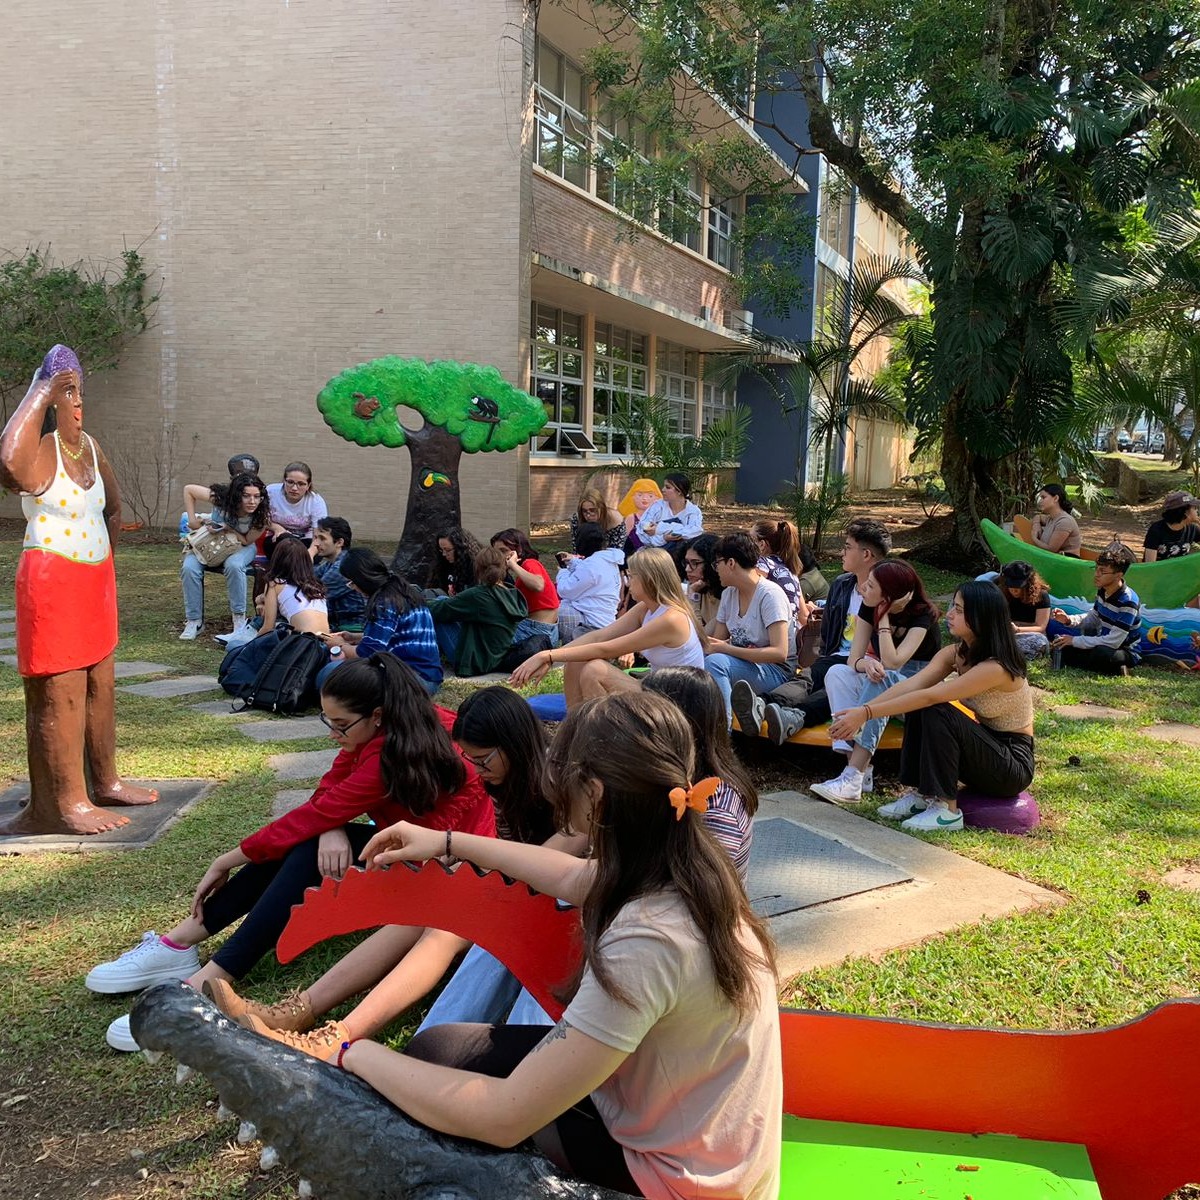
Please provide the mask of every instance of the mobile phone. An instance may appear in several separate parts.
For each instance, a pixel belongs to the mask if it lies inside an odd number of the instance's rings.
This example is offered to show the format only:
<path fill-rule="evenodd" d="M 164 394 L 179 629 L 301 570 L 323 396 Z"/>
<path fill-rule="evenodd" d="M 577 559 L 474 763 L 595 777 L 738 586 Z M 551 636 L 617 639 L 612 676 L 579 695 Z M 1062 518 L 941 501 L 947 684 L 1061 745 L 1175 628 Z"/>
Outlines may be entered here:
<path fill-rule="evenodd" d="M 572 556 L 569 553 L 562 551 L 556 553 L 556 558 L 560 566 L 565 566 Z"/>

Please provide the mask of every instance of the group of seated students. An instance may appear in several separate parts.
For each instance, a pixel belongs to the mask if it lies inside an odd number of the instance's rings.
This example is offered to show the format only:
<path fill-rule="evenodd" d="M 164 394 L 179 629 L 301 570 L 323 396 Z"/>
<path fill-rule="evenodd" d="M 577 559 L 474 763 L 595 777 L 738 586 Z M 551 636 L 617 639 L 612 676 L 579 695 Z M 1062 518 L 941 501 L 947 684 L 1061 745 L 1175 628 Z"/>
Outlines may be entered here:
<path fill-rule="evenodd" d="M 173 928 L 92 969 L 85 984 L 101 994 L 132 992 L 167 980 L 184 980 L 245 1026 L 356 1075 L 419 1123 L 477 1143 L 538 1149 L 576 1179 L 634 1196 L 774 1197 L 779 1191 L 782 1079 L 774 953 L 768 931 L 749 906 L 743 883 L 756 793 L 730 748 L 723 707 L 711 677 L 696 669 L 663 670 L 644 689 L 606 696 L 572 710 L 550 743 L 525 701 L 504 687 L 477 692 L 454 714 L 435 706 L 417 674 L 390 654 L 374 654 L 330 673 L 321 692 L 322 715 L 341 751 L 307 803 L 266 825 L 214 860 L 197 885 L 189 912 Z M 376 1040 L 391 1019 L 430 990 L 468 943 L 435 929 L 382 928 L 304 990 L 265 1005 L 242 997 L 239 983 L 274 946 L 303 890 L 360 862 L 370 868 L 436 858 L 496 871 L 580 908 L 581 964 L 564 1016 L 555 1026 L 496 961 L 472 948 L 403 1054 Z M 109 1027 L 107 1041 L 119 1050 L 137 1050 L 126 1016 Z M 240 918 L 240 924 L 203 964 L 196 948 Z M 364 996 L 342 1020 L 320 1022 L 334 1004 Z"/>

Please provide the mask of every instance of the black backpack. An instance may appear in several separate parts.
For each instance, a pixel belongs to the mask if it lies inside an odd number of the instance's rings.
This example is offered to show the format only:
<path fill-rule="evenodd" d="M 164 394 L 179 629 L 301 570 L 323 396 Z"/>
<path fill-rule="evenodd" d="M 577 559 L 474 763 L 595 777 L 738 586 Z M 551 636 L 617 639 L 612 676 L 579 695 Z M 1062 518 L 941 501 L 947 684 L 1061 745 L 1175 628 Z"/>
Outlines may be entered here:
<path fill-rule="evenodd" d="M 316 706 L 318 702 L 316 677 L 329 660 L 328 649 L 322 641 L 311 633 L 297 633 L 287 629 L 278 630 L 229 651 L 222 662 L 218 678 L 223 689 L 240 701 L 235 711 L 253 708 L 285 715 L 294 715 Z"/>

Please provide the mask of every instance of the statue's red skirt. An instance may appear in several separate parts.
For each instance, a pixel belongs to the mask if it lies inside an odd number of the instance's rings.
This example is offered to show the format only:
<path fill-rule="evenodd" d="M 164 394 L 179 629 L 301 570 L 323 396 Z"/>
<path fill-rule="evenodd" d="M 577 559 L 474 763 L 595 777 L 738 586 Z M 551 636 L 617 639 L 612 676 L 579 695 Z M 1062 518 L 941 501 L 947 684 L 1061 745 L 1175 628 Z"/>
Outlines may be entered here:
<path fill-rule="evenodd" d="M 118 638 L 115 574 L 111 552 L 102 563 L 86 564 L 46 551 L 26 548 L 19 558 L 16 577 L 16 631 L 18 670 L 22 676 L 43 676 L 92 667 L 115 650 Z"/>

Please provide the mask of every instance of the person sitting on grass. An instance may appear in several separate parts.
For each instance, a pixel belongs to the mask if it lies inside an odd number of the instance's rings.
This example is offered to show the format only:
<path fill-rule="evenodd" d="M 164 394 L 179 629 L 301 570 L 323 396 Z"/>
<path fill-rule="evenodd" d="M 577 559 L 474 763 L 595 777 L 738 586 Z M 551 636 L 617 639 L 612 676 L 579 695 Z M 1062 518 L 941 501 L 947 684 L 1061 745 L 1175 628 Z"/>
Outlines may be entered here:
<path fill-rule="evenodd" d="M 611 663 L 627 654 L 640 653 L 650 663 L 651 671 L 666 666 L 704 667 L 704 652 L 695 619 L 680 587 L 675 564 L 668 552 L 660 548 L 649 547 L 636 551 L 628 561 L 629 590 L 635 604 L 607 628 L 579 636 L 567 646 L 534 654 L 514 671 L 509 682 L 518 688 L 541 679 L 555 663 L 564 666 L 564 688 L 568 710 L 578 706 L 583 700 L 601 697 L 613 692 L 640 689 L 642 683 Z"/>
<path fill-rule="evenodd" d="M 481 675 L 498 669 L 500 663 L 512 646 L 514 631 L 527 616 L 528 610 L 524 597 L 508 580 L 508 555 L 500 546 L 490 546 L 479 550 L 471 574 L 476 582 L 453 595 L 431 599 L 429 606 L 440 651 L 459 676 Z"/>
<path fill-rule="evenodd" d="M 830 706 L 836 711 L 872 701 L 894 685 L 922 670 L 940 649 L 939 614 L 915 570 L 907 563 L 887 560 L 875 566 L 861 588 L 863 600 L 849 661 L 831 668 L 825 680 Z M 837 778 L 810 785 L 813 793 L 834 803 L 858 803 L 864 791 L 873 791 L 873 780 L 865 779 L 887 720 L 869 720 L 853 741 L 833 741 L 833 750 L 848 754 L 848 764 Z"/>
<path fill-rule="evenodd" d="M 721 538 L 715 550 L 715 563 L 724 588 L 717 616 L 705 649 L 705 668 L 716 681 L 725 702 L 728 724 L 732 724 L 731 690 L 736 681 L 744 682 L 758 695 L 772 690 L 794 676 L 796 669 L 794 608 L 781 587 L 758 574 L 759 550 L 747 533 L 737 533 Z"/>
<path fill-rule="evenodd" d="M 1049 644 L 1047 632 L 1051 609 L 1049 588 L 1029 562 L 1018 560 L 1002 565 L 996 582 L 1006 598 L 1018 646 L 1025 658 L 1030 661 L 1048 652 Z"/>
<path fill-rule="evenodd" d="M 1037 498 L 1038 513 L 1031 522 L 1031 536 L 1034 544 L 1046 550 L 1072 557 L 1080 557 L 1081 535 L 1078 523 L 1073 515 L 1073 507 L 1064 488 L 1056 484 L 1047 484 L 1039 492 Z"/>
<path fill-rule="evenodd" d="M 554 582 L 561 601 L 558 624 L 560 644 L 565 645 L 581 634 L 593 632 L 606 627 L 616 620 L 622 587 L 622 569 L 625 557 L 623 550 L 606 544 L 605 533 L 600 524 L 584 523 L 575 530 L 576 555 L 560 555 L 561 567 Z"/>
<path fill-rule="evenodd" d="M 427 594 L 454 596 L 472 586 L 477 582 L 474 570 L 475 563 L 482 546 L 474 536 L 460 526 L 448 528 L 438 535 L 426 583 Z"/>
<path fill-rule="evenodd" d="M 318 520 L 311 549 L 315 574 L 324 587 L 330 628 L 334 631 L 361 631 L 364 623 L 366 601 L 364 596 L 352 586 L 339 569 L 345 556 L 352 547 L 352 529 L 344 518 L 326 516 Z"/>
<path fill-rule="evenodd" d="M 703 534 L 688 543 L 679 561 L 685 593 L 692 607 L 699 625 L 707 632 L 713 627 L 724 589 L 717 571 L 715 560 L 715 549 L 720 539 L 715 534 Z"/>
<path fill-rule="evenodd" d="M 926 832 L 953 832 L 963 829 L 963 818 L 957 804 L 958 785 L 990 797 L 1014 797 L 1030 785 L 1034 772 L 1033 706 L 1025 659 L 1018 650 L 1005 598 L 991 581 L 970 581 L 959 586 L 947 613 L 947 625 L 956 642 L 940 650 L 923 670 L 893 686 L 870 702 L 836 714 L 830 732 L 835 739 L 852 740 L 870 720 L 905 715 L 905 726 L 900 765 L 900 782 L 909 789 L 899 798 L 878 808 L 879 816 L 902 820 L 902 828 Z M 970 707 L 975 717 L 969 716 L 959 705 Z"/>
<path fill-rule="evenodd" d="M 329 674 L 345 663 L 371 654 L 385 652 L 396 656 L 416 671 L 431 696 L 438 691 L 444 678 L 432 616 L 421 593 L 402 576 L 394 572 L 376 552 L 367 548 L 355 547 L 346 553 L 341 566 L 342 575 L 366 598 L 364 630 L 360 633 L 345 632 L 329 634 L 325 639 L 330 648 L 331 661 L 317 676 L 318 685 L 322 686 Z"/>
<path fill-rule="evenodd" d="M 307 803 L 273 821 L 212 862 L 196 889 L 189 915 L 163 937 L 148 932 L 138 946 L 90 971 L 84 983 L 91 991 L 107 994 L 136 992 L 158 983 L 182 979 L 198 990 L 211 980 L 239 980 L 275 947 L 295 905 L 326 876 L 340 877 L 367 843 L 375 827 L 400 817 L 435 830 L 466 829 L 491 838 L 496 830 L 492 804 L 472 767 L 462 761 L 449 736 L 455 714 L 433 706 L 417 674 L 390 654 L 379 654 L 342 666 L 327 679 L 321 693 L 322 718 L 340 751 Z M 137 1051 L 126 1015 L 110 1024 L 107 1041 L 114 1049 Z M 245 919 L 202 967 L 196 947 L 240 918 Z M 375 824 L 356 823 L 363 814 Z"/>
<path fill-rule="evenodd" d="M 374 1036 L 436 986 L 456 957 L 469 949 L 470 942 L 444 930 L 407 926 L 384 926 L 352 949 L 310 986 L 269 1004 L 243 998 L 228 980 L 212 979 L 205 990 L 221 1010 L 244 1026 L 325 1061 L 334 1056 L 344 1041 Z M 462 703 L 450 732 L 464 761 L 475 769 L 494 805 L 499 837 L 527 844 L 540 844 L 555 837 L 552 807 L 542 793 L 542 774 L 546 756 L 545 730 L 525 700 L 505 687 L 494 686 L 471 693 Z M 455 1011 L 443 1020 L 501 1020 L 521 988 L 501 965 L 482 952 L 474 957 L 473 985 L 461 989 Z M 344 1019 L 316 1024 L 337 1005 L 369 989 L 369 993 Z M 476 999 L 484 990 L 493 993 L 497 977 L 512 981 L 501 990 L 507 1001 L 492 999 L 480 1014 Z"/>
<path fill-rule="evenodd" d="M 862 601 L 861 588 L 873 568 L 891 552 L 891 536 L 881 522 L 868 518 L 855 518 L 846 526 L 842 556 L 843 572 L 832 583 L 824 609 L 814 606 L 810 614 L 810 622 L 819 621 L 820 633 L 819 656 L 808 671 L 809 679 L 798 677 L 763 695 L 751 697 L 744 715 L 735 708 L 741 731 L 748 736 L 759 736 L 764 719 L 767 725 L 767 735 L 780 746 L 802 727 L 823 724 L 830 719 L 831 711 L 824 685 L 826 675 L 833 666 L 848 661 Z"/>
<path fill-rule="evenodd" d="M 627 535 L 625 524 L 619 512 L 611 511 L 601 491 L 589 488 L 581 494 L 576 511 L 569 518 L 569 530 L 574 553 L 582 556 L 585 552 L 580 548 L 579 537 L 581 528 L 587 524 L 597 524 L 601 530 L 605 548 L 623 549 Z"/>
<path fill-rule="evenodd" d="M 1124 674 L 1141 660 L 1135 648 L 1140 638 L 1141 603 L 1139 597 L 1125 582 L 1125 575 L 1134 560 L 1133 552 L 1121 542 L 1113 542 L 1098 555 L 1094 570 L 1094 578 L 1098 591 L 1091 610 L 1085 614 L 1070 615 L 1060 608 L 1053 608 L 1048 629 L 1052 647 L 1061 657 L 1061 664 L 1105 675 Z"/>
<path fill-rule="evenodd" d="M 267 575 L 268 583 L 263 595 L 262 625 L 257 636 L 269 635 L 274 631 L 277 620 L 285 621 L 294 631 L 313 633 L 319 636 L 328 635 L 330 631 L 324 587 L 315 574 L 313 562 L 308 550 L 298 538 L 286 536 L 277 539 L 268 566 Z"/>
<path fill-rule="evenodd" d="M 528 614 L 517 627 L 513 636 L 514 645 L 538 635 L 548 637 L 552 647 L 558 643 L 558 620 L 560 601 L 555 586 L 524 531 L 516 528 L 509 528 L 495 533 L 490 540 L 490 545 L 501 549 L 507 556 L 508 569 L 514 584 L 526 601 Z"/>
<path fill-rule="evenodd" d="M 775 1200 L 780 1186 L 782 1067 L 773 947 L 764 923 L 752 911 L 731 862 L 704 827 L 700 811 L 715 780 L 696 784 L 692 736 L 682 712 L 662 696 L 644 692 L 609 696 L 569 713 L 553 746 L 546 781 L 562 831 L 591 831 L 596 856 L 587 862 L 547 848 L 454 833 L 449 852 L 482 869 L 500 871 L 542 892 L 581 906 L 583 968 L 572 1000 L 553 1031 L 542 1026 L 442 1024 L 416 1036 L 402 1054 L 362 1039 L 342 1045 L 334 1059 L 414 1119 L 445 1134 L 507 1148 L 531 1138 L 535 1147 L 580 1181 L 635 1196 L 737 1197 L 741 1200 Z M 363 856 L 372 867 L 435 858 L 446 852 L 445 838 L 403 821 L 376 834 Z"/>

